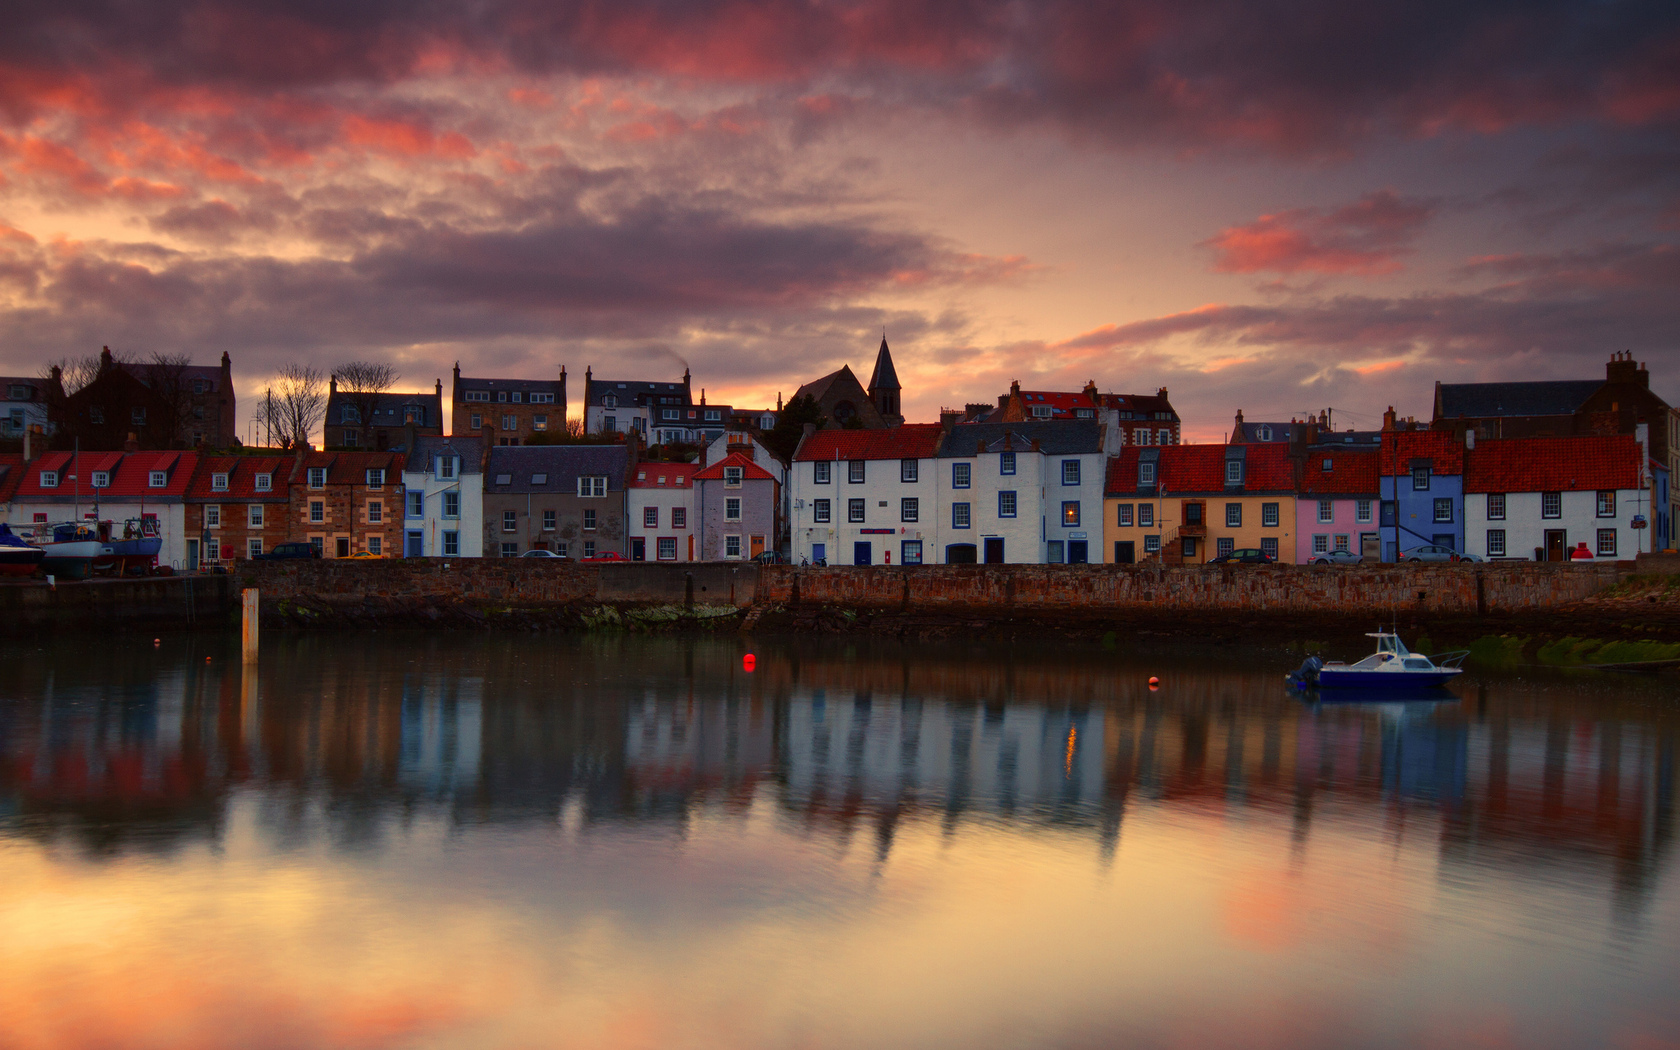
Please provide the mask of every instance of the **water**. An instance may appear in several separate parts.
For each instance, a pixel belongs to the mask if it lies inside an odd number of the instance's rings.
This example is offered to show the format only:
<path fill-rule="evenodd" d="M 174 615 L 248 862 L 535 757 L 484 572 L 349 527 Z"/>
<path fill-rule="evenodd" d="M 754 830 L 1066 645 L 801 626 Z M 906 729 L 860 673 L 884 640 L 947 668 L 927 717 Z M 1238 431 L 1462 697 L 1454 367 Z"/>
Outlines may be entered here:
<path fill-rule="evenodd" d="M 1285 653 L 757 642 L 757 671 L 744 673 L 740 640 L 385 635 L 268 638 L 260 673 L 241 674 L 235 639 L 95 640 L 6 648 L 0 661 L 0 1047 L 1155 1047 L 1672 1046 L 1679 1035 L 1680 898 L 1672 859 L 1679 717 L 1671 680 L 1556 674 L 1469 679 L 1455 704 L 1308 708 L 1280 690 Z"/>

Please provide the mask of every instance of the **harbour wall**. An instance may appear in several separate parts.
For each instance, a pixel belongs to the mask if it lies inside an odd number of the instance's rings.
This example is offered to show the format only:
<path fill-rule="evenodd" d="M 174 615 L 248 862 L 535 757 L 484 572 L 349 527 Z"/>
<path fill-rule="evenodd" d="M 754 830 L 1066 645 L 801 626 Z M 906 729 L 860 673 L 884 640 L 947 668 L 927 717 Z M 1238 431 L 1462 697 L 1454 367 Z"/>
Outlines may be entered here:
<path fill-rule="evenodd" d="M 111 630 L 134 631 L 210 627 L 220 628 L 236 621 L 240 590 L 234 577 L 226 575 L 205 575 L 127 579 L 101 579 L 48 583 L 43 579 L 30 579 L 0 584 L 0 620 L 10 631 L 30 633 L 72 630 L 80 632 Z M 91 634 L 88 639 L 97 645 L 98 634 Z"/>

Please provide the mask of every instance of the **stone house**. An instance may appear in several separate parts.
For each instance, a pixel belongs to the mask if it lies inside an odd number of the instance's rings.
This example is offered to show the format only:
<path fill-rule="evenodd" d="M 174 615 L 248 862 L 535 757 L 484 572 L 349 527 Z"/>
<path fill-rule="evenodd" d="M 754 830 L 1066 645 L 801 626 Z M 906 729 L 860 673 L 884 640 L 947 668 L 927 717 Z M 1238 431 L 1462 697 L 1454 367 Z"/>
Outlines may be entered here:
<path fill-rule="evenodd" d="M 454 432 L 480 434 L 486 426 L 492 429 L 494 444 L 508 446 L 524 444 L 535 434 L 564 433 L 567 415 L 566 373 L 563 365 L 556 380 L 482 379 L 463 377 L 457 361 L 453 372 L 451 425 Z"/>
<path fill-rule="evenodd" d="M 237 405 L 231 377 L 231 358 L 224 352 L 219 366 L 172 365 L 115 361 L 108 347 L 102 349 L 98 372 L 94 379 L 72 395 L 63 394 L 61 371 L 55 365 L 45 387 L 53 429 L 63 436 L 59 443 L 78 440 L 83 448 L 121 449 L 131 437 L 141 449 L 163 449 L 207 446 L 219 449 L 231 445 L 237 436 Z"/>
<path fill-rule="evenodd" d="M 939 424 L 909 424 L 891 429 L 826 429 L 807 433 L 797 448 L 789 471 L 791 540 L 790 555 L 795 561 L 832 564 L 917 564 L 941 562 L 941 521 L 938 449 L 946 431 Z"/>
<path fill-rule="evenodd" d="M 292 456 L 222 456 L 202 455 L 185 494 L 186 569 L 192 570 L 227 564 L 264 553 L 286 539 Z"/>
<path fill-rule="evenodd" d="M 734 415 L 731 405 L 706 405 L 703 390 L 698 405 L 692 399 L 691 376 L 686 369 L 681 382 L 595 380 L 590 369 L 586 369 L 584 395 L 584 427 L 587 433 L 636 433 L 646 445 L 709 443 L 727 429 Z"/>
<path fill-rule="evenodd" d="M 939 444 L 937 455 L 938 521 L 945 563 L 1083 564 L 1100 557 L 1103 532 L 1106 427 L 1091 418 L 1062 421 L 957 424 L 951 427 Z"/>
<path fill-rule="evenodd" d="M 1021 390 L 1019 382 L 1012 382 L 1009 393 L 998 397 L 998 406 L 983 416 L 980 421 L 991 423 L 1041 421 L 1092 420 L 1104 424 L 1108 452 L 1112 455 L 1123 445 L 1179 444 L 1181 430 L 1180 418 L 1170 402 L 1166 388 L 1161 388 L 1153 395 L 1099 393 L 1093 380 L 1078 392 Z"/>
<path fill-rule="evenodd" d="M 480 434 L 464 436 L 413 436 L 412 450 L 405 455 L 403 474 L 403 557 L 480 557 L 484 555 L 483 470 L 494 436 L 487 430 Z"/>
<path fill-rule="evenodd" d="M 339 390 L 336 375 L 330 379 L 328 400 L 323 421 L 323 445 L 329 449 L 355 450 L 364 448 L 384 451 L 401 447 L 409 432 L 425 436 L 441 435 L 443 426 L 441 381 L 437 381 L 433 394 L 386 392 L 370 395 L 358 395 Z M 369 416 L 364 425 L 364 412 Z"/>
<path fill-rule="evenodd" d="M 515 557 L 534 549 L 544 549 L 576 559 L 592 558 L 610 552 L 627 557 L 627 542 L 625 484 L 634 460 L 633 446 L 621 445 L 498 446 L 490 449 L 483 475 L 483 541 L 485 556 Z"/>
<path fill-rule="evenodd" d="M 1464 486 L 1465 551 L 1491 560 L 1504 559 L 1565 561 L 1582 542 L 1594 558 L 1630 559 L 1651 550 L 1651 529 L 1634 527 L 1647 510 L 1645 449 L 1634 435 L 1593 436 L 1486 440 L 1465 451 Z"/>
<path fill-rule="evenodd" d="M 1260 549 L 1281 563 L 1293 563 L 1297 555 L 1295 478 L 1287 444 L 1247 444 L 1237 443 L 1150 447 L 1128 446 L 1109 463 L 1104 493 L 1104 562 L 1124 564 L 1157 559 L 1166 564 L 1199 564 L 1237 549 Z"/>
<path fill-rule="evenodd" d="M 288 482 L 287 540 L 310 542 L 326 558 L 344 558 L 361 551 L 380 556 L 395 555 L 402 550 L 405 456 L 395 452 L 338 452 L 301 449 L 293 458 Z"/>
<path fill-rule="evenodd" d="M 775 476 L 741 453 L 734 453 L 694 474 L 700 530 L 700 560 L 741 560 L 755 558 L 767 550 L 773 550 L 780 528 L 781 484 Z"/>
<path fill-rule="evenodd" d="M 0 377 L 0 439 L 21 440 L 30 427 L 39 427 L 42 433 L 51 434 L 54 427 L 49 413 L 48 394 L 48 381 L 30 377 Z"/>
<path fill-rule="evenodd" d="M 690 562 L 697 559 L 695 518 L 697 506 L 694 476 L 701 468 L 698 464 L 645 461 L 637 464 L 633 476 L 626 486 L 626 518 L 629 537 L 629 558 L 633 561 L 653 560 Z"/>

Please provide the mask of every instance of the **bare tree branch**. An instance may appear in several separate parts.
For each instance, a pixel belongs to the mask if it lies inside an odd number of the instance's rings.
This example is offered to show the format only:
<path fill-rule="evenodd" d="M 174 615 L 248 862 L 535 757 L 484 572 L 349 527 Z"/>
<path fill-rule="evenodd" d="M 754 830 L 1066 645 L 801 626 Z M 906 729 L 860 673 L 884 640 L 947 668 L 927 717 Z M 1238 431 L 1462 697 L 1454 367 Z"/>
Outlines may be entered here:
<path fill-rule="evenodd" d="M 364 447 L 369 444 L 370 429 L 381 395 L 392 387 L 400 377 L 393 366 L 385 363 L 364 361 L 352 361 L 338 366 L 334 371 L 340 393 L 355 411 Z"/>
<path fill-rule="evenodd" d="M 324 416 L 326 405 L 325 378 L 320 370 L 311 365 L 289 364 L 280 370 L 277 402 L 280 414 L 280 432 L 284 435 L 283 447 L 294 448 L 307 444 L 312 433 Z"/>
<path fill-rule="evenodd" d="M 183 442 L 192 408 L 191 381 L 186 374 L 192 360 L 187 354 L 152 353 L 149 361 L 135 369 L 137 376 L 157 397 L 160 418 L 156 421 L 156 440 L 160 447 L 173 447 Z"/>

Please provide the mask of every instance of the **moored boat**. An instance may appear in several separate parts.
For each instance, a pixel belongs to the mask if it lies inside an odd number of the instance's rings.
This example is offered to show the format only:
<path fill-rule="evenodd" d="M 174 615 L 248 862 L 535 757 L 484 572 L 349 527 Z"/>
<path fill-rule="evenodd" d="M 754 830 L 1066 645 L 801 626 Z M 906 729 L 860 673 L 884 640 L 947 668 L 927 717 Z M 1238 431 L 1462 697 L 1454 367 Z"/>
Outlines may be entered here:
<path fill-rule="evenodd" d="M 1396 633 L 1379 630 L 1365 635 L 1377 639 L 1376 652 L 1353 664 L 1337 661 L 1325 662 L 1314 656 L 1309 657 L 1298 670 L 1288 677 L 1297 686 L 1323 689 L 1396 690 L 1417 690 L 1424 687 L 1441 686 L 1463 672 L 1459 665 L 1468 654 L 1468 649 L 1432 657 L 1409 651 Z"/>
<path fill-rule="evenodd" d="M 113 556 L 109 544 L 101 539 L 97 522 L 67 522 L 57 524 L 36 526 L 33 537 L 44 553 L 40 563 L 42 571 L 50 575 L 76 579 L 86 578 L 91 572 L 96 560 Z"/>
<path fill-rule="evenodd" d="M 92 567 L 96 572 L 114 571 L 119 575 L 134 573 L 144 573 L 155 567 L 162 540 L 145 520 L 130 520 L 125 522 L 122 539 L 111 538 L 112 529 L 110 522 L 100 523 L 100 533 L 107 538 L 108 552 L 95 560 Z"/>
<path fill-rule="evenodd" d="M 45 555 L 44 550 L 28 543 L 13 533 L 6 524 L 0 522 L 0 575 L 31 575 L 39 569 Z"/>

